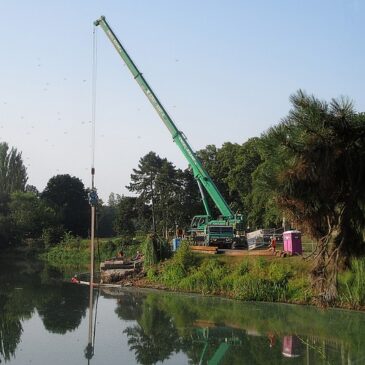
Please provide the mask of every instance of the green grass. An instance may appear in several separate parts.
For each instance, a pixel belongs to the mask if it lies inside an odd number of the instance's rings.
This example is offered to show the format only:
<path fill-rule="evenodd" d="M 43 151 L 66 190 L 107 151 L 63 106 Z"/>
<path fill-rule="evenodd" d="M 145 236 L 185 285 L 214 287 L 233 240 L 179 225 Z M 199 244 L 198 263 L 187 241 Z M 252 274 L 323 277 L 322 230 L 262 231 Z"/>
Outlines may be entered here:
<path fill-rule="evenodd" d="M 365 258 L 358 258 L 352 260 L 350 270 L 344 272 L 339 275 L 339 282 L 340 300 L 344 305 L 348 305 L 352 308 L 359 308 L 365 305 Z"/>
<path fill-rule="evenodd" d="M 185 291 L 211 295 L 218 295 L 246 301 L 257 301 L 280 302 L 307 304 L 315 304 L 315 294 L 312 288 L 310 278 L 311 263 L 300 257 L 288 257 L 284 258 L 272 257 L 254 257 L 193 254 L 187 244 L 183 244 L 174 256 L 169 260 L 153 267 L 147 271 L 147 279 L 152 282 L 161 284 L 170 289 L 177 291 Z M 365 258 L 352 259 L 351 268 L 339 274 L 339 294 L 335 306 L 356 309 L 364 309 L 365 303 Z"/>
<path fill-rule="evenodd" d="M 308 272 L 308 264 L 298 257 L 273 260 L 259 257 L 235 257 L 219 255 L 210 256 L 198 255 L 193 254 L 187 244 L 183 244 L 172 259 L 148 270 L 147 275 L 148 280 L 162 284 L 171 289 L 205 294 L 220 295 L 248 301 L 260 301 L 309 303 L 312 297 Z"/>
<path fill-rule="evenodd" d="M 60 267 L 63 266 L 75 266 L 88 264 L 90 260 L 90 240 L 68 235 L 63 241 L 40 254 L 40 257 L 51 265 Z M 114 238 L 112 239 L 99 239 L 95 241 L 95 260 L 100 262 L 116 256 L 119 250 L 123 250 L 125 257 L 133 257 L 138 249 L 140 248 L 141 243 L 140 239 L 124 238 Z"/>

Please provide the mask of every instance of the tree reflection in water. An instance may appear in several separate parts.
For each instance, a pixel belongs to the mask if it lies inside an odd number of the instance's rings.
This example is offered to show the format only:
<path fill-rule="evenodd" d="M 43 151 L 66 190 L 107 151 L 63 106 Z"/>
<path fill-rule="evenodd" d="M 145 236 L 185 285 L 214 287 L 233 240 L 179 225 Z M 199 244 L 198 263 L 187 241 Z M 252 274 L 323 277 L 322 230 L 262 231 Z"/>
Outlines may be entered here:
<path fill-rule="evenodd" d="M 46 329 L 53 333 L 64 334 L 68 331 L 72 331 L 79 326 L 83 317 L 85 317 L 86 311 L 88 304 L 88 299 L 85 290 L 80 290 L 80 286 L 63 284 L 55 287 L 54 286 L 43 289 L 42 299 L 36 303 L 36 307 Z"/>
<path fill-rule="evenodd" d="M 128 337 L 129 348 L 135 352 L 137 362 L 144 365 L 154 364 L 159 361 L 163 361 L 169 358 L 172 353 L 176 352 L 181 348 L 180 339 L 174 323 L 165 311 L 159 310 L 155 305 L 151 305 L 147 300 L 143 300 L 141 308 L 141 314 L 137 319 L 138 324 L 132 327 L 128 327 L 124 332 Z"/>
<path fill-rule="evenodd" d="M 51 332 L 63 334 L 77 328 L 85 315 L 88 301 L 84 288 L 75 287 L 61 281 L 62 275 L 53 269 L 51 270 L 41 262 L 1 260 L 0 265 L 0 282 L 1 286 L 0 301 L 0 360 L 9 361 L 15 354 L 16 349 L 21 340 L 23 330 L 22 321 L 31 318 L 32 314 L 37 310 L 46 329 Z"/>
<path fill-rule="evenodd" d="M 19 343 L 22 332 L 22 328 L 21 323 L 18 316 L 14 313 L 10 313 L 5 307 L 8 303 L 7 296 L 2 293 L 0 296 L 0 354 L 6 361 L 11 359 L 9 358 L 14 355 L 16 349 Z M 1 356 L 0 361 L 1 363 Z"/>
<path fill-rule="evenodd" d="M 258 303 L 254 304 L 223 300 L 216 298 L 205 298 L 163 293 L 153 293 L 137 294 L 125 292 L 118 300 L 116 312 L 122 320 L 136 320 L 135 324 L 127 328 L 124 332 L 127 336 L 130 350 L 134 351 L 137 363 L 145 365 L 168 359 L 180 351 L 186 354 L 190 364 L 205 364 L 213 362 L 217 364 L 278 364 L 297 363 L 316 364 L 321 363 L 346 364 L 348 359 L 357 359 L 365 357 L 365 350 L 361 344 L 365 341 L 364 324 L 364 314 L 351 312 L 330 310 L 324 311 L 308 307 L 262 304 Z"/>

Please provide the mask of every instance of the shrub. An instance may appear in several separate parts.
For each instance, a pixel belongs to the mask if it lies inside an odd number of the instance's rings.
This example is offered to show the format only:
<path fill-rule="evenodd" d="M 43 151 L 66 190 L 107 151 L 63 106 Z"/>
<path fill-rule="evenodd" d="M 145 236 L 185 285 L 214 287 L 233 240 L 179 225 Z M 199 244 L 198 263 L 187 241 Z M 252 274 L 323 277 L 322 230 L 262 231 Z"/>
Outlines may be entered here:
<path fill-rule="evenodd" d="M 182 280 L 181 284 L 181 288 L 200 292 L 205 294 L 210 293 L 217 293 L 221 291 L 221 284 L 222 280 L 224 280 L 228 273 L 226 266 L 216 260 L 210 260 L 208 259 L 203 261 L 201 265 L 191 272 L 189 276 Z"/>
<path fill-rule="evenodd" d="M 279 286 L 275 285 L 275 282 L 270 280 L 261 278 L 251 274 L 247 274 L 236 280 L 233 286 L 233 289 L 235 297 L 242 300 L 251 301 L 278 301 L 283 299 L 283 289 Z"/>
<path fill-rule="evenodd" d="M 153 281 L 157 280 L 158 277 L 158 273 L 156 268 L 154 267 L 150 267 L 147 271 L 146 275 L 148 280 Z"/>
<path fill-rule="evenodd" d="M 351 307 L 356 308 L 365 305 L 365 279 L 364 281 L 365 273 L 365 258 L 360 259 L 352 259 L 351 264 L 350 271 L 347 272 L 340 275 L 339 279 L 340 285 L 340 301 L 350 304 Z"/>
<path fill-rule="evenodd" d="M 63 227 L 61 226 L 56 226 L 52 227 L 44 228 L 42 232 L 42 239 L 44 243 L 45 248 L 48 248 L 53 246 L 61 242 L 64 236 L 65 232 Z"/>
<path fill-rule="evenodd" d="M 162 282 L 168 286 L 174 289 L 177 289 L 180 285 L 181 280 L 186 276 L 186 273 L 183 268 L 179 265 L 175 265 L 173 261 L 172 261 L 165 265 L 164 264 L 164 269 L 162 273 L 161 278 Z"/>
<path fill-rule="evenodd" d="M 290 279 L 288 282 L 287 296 L 290 301 L 301 303 L 309 303 L 313 297 L 313 294 L 310 282 L 309 276 L 304 276 L 304 275 L 299 277 Z"/>
<path fill-rule="evenodd" d="M 66 246 L 70 248 L 72 247 L 78 249 L 82 248 L 81 247 L 81 237 L 77 236 L 75 236 L 70 232 L 65 232 L 61 242 L 60 243 L 61 245 Z"/>
<path fill-rule="evenodd" d="M 241 276 L 246 274 L 250 271 L 249 262 L 245 260 L 246 261 L 242 261 L 235 271 L 235 273 L 237 276 Z"/>
<path fill-rule="evenodd" d="M 148 267 L 157 263 L 158 261 L 156 246 L 156 240 L 154 235 L 149 235 L 146 239 L 142 245 L 142 250 L 144 257 L 144 267 Z"/>
<path fill-rule="evenodd" d="M 191 267 L 195 266 L 196 262 L 197 262 L 196 257 L 192 251 L 188 242 L 184 241 L 180 246 L 175 254 L 172 259 L 172 262 L 177 265 L 181 267 L 184 272 L 187 272 Z"/>

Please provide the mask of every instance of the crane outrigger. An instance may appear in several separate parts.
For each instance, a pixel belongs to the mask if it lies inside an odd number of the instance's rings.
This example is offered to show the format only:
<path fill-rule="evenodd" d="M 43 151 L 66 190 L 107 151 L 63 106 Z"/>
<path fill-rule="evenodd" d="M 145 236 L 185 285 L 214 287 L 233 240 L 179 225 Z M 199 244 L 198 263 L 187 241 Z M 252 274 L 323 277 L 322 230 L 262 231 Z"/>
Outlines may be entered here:
<path fill-rule="evenodd" d="M 108 24 L 104 16 L 102 16 L 94 22 L 94 26 L 101 26 L 120 56 L 147 97 L 170 132 L 174 141 L 181 151 L 192 169 L 195 178 L 198 184 L 206 214 L 195 216 L 192 221 L 190 231 L 193 234 L 198 238 L 203 239 L 206 245 L 215 243 L 220 244 L 232 244 L 239 237 L 243 234 L 243 218 L 241 214 L 234 214 L 228 204 L 225 200 L 189 144 L 186 137 L 183 132 L 179 130 L 153 91 L 124 48 Z M 215 204 L 221 214 L 218 219 L 213 219 L 212 215 L 204 189 L 209 195 Z"/>

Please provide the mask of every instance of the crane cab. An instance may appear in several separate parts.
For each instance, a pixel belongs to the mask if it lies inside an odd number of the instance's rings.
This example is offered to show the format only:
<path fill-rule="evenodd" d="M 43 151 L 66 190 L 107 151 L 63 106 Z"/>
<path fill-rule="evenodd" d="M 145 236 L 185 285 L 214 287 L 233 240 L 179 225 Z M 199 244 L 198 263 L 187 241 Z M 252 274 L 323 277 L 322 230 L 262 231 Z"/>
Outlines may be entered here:
<path fill-rule="evenodd" d="M 230 248 L 235 237 L 234 232 L 234 227 L 226 222 L 224 219 L 216 220 L 212 220 L 210 216 L 206 215 L 198 215 L 193 217 L 189 231 L 192 237 L 194 244 L 201 244 L 209 246 L 217 246 L 223 248 Z"/>

